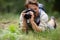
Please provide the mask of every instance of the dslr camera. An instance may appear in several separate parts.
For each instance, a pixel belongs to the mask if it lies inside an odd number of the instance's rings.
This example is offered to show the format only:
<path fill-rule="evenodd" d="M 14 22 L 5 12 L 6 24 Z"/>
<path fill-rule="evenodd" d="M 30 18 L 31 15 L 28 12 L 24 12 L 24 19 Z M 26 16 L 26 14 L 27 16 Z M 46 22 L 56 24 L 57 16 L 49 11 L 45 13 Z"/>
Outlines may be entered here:
<path fill-rule="evenodd" d="M 23 13 L 26 13 L 24 17 L 24 18 L 29 19 L 31 18 L 30 11 L 34 13 L 34 17 L 36 12 L 34 10 L 30 9 L 25 9 L 27 10 Z"/>

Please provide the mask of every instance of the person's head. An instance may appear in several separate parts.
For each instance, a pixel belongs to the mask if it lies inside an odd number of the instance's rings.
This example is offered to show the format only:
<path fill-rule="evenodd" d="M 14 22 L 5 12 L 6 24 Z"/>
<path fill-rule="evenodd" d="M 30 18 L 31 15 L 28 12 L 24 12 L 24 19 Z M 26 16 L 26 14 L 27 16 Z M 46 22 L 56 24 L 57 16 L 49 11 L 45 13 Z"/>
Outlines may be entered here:
<path fill-rule="evenodd" d="M 39 8 L 37 3 L 35 3 L 29 2 L 26 6 L 27 9 L 31 8 L 32 9 L 36 12 L 36 16 L 37 16 L 39 12 Z"/>

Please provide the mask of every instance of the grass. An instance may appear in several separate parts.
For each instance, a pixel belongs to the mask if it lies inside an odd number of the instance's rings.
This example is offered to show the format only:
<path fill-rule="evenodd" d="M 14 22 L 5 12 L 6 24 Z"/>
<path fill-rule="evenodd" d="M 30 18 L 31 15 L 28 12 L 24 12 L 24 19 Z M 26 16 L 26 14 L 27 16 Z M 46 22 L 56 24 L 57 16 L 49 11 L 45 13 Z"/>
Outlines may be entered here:
<path fill-rule="evenodd" d="M 55 30 L 42 32 L 37 33 L 35 32 L 29 31 L 29 33 L 27 34 L 23 33 L 19 28 L 18 26 L 19 20 L 19 15 L 18 14 L 10 13 L 6 14 L 8 13 L 4 14 L 0 14 L 0 40 L 60 40 L 60 22 L 59 21 L 60 19 L 57 20 L 57 29 Z M 8 25 L 8 26 L 7 27 L 7 25 Z"/>

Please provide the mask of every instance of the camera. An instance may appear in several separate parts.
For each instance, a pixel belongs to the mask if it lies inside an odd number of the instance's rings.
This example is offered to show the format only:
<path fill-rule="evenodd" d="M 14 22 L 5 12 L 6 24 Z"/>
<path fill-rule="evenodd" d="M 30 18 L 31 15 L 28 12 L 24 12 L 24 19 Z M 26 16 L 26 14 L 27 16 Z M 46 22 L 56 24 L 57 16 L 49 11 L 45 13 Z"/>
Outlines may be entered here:
<path fill-rule="evenodd" d="M 26 13 L 24 17 L 24 18 L 29 19 L 31 18 L 30 11 L 34 13 L 34 16 L 36 12 L 32 9 L 26 9 L 25 13 Z"/>

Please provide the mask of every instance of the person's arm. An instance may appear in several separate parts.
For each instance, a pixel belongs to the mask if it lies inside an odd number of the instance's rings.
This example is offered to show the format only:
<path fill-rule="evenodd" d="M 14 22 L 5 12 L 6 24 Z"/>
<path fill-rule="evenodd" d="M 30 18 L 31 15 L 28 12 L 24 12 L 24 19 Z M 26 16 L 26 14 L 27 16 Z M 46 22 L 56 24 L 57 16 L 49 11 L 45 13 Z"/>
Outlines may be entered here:
<path fill-rule="evenodd" d="M 24 17 L 25 13 L 24 15 L 24 11 L 23 11 L 20 16 L 20 29 L 21 27 L 22 31 L 26 31 L 27 23 L 26 24 L 26 19 Z"/>
<path fill-rule="evenodd" d="M 33 20 L 31 20 L 32 28 L 36 31 L 38 32 L 45 31 L 47 27 L 47 23 L 48 19 L 47 15 L 43 15 L 41 20 L 40 21 L 39 27 Z"/>
<path fill-rule="evenodd" d="M 46 14 L 41 16 L 40 18 L 40 22 L 39 27 L 34 21 L 34 15 L 32 13 L 32 17 L 30 21 L 32 25 L 32 27 L 35 31 L 40 32 L 45 30 L 45 27 L 47 27 L 48 17 L 48 15 Z M 43 13 L 43 12 L 42 11 L 42 13 Z M 41 24 L 43 25 L 40 25 Z"/>
<path fill-rule="evenodd" d="M 34 31 L 39 32 L 41 32 L 41 30 L 39 26 L 34 22 L 34 16 L 32 12 L 31 13 L 31 17 L 30 22 Z"/>
<path fill-rule="evenodd" d="M 33 30 L 37 32 L 41 32 L 42 31 L 37 24 L 33 21 L 31 21 L 31 23 Z"/>

